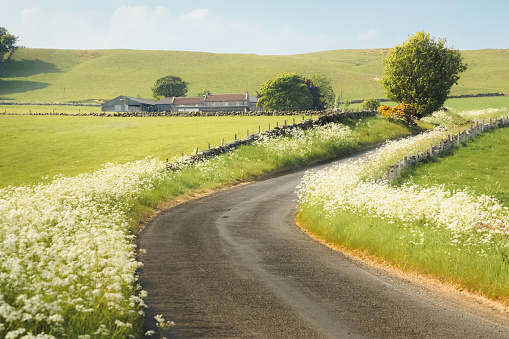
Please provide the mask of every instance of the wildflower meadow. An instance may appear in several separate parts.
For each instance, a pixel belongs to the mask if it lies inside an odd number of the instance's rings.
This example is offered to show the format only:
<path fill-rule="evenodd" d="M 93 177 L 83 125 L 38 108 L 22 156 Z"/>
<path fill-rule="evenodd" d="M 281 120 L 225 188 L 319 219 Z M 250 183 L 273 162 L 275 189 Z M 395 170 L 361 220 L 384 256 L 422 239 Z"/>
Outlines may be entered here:
<path fill-rule="evenodd" d="M 131 203 L 141 192 L 151 189 L 153 180 L 162 175 L 163 162 L 151 159 L 122 165 L 109 164 L 93 174 L 85 174 L 74 177 L 57 177 L 51 183 L 17 187 L 11 186 L 0 190 L 0 336 L 7 338 L 52 338 L 133 337 L 140 327 L 140 314 L 143 310 L 143 291 L 137 290 L 136 271 L 140 266 L 135 256 L 130 216 Z"/>

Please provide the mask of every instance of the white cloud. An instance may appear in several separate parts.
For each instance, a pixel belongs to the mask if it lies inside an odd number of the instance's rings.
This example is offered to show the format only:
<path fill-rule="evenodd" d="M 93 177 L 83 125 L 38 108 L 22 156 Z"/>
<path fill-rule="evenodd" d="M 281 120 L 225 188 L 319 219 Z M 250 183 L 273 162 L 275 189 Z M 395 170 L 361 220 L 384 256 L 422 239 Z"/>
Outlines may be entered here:
<path fill-rule="evenodd" d="M 185 18 L 194 19 L 202 19 L 209 18 L 213 17 L 213 12 L 209 9 L 197 9 L 185 15 L 181 16 L 181 18 L 187 19 Z"/>
<path fill-rule="evenodd" d="M 358 39 L 363 40 L 372 40 L 378 37 L 379 33 L 378 31 L 372 28 L 369 29 L 369 30 L 365 32 L 358 35 Z"/>
<path fill-rule="evenodd" d="M 109 20 L 108 45 L 113 48 L 158 49 L 181 50 L 233 53 L 286 54 L 302 52 L 304 49 L 311 50 L 318 47 L 323 41 L 323 37 L 316 37 L 306 36 L 289 26 L 274 29 L 260 22 L 251 22 L 228 19 L 217 15 L 210 9 L 201 8 L 181 15 L 174 15 L 167 7 L 158 7 L 154 9 L 148 6 L 121 6 L 114 11 Z"/>
<path fill-rule="evenodd" d="M 22 25 L 29 25 L 34 22 L 32 21 L 37 21 L 43 17 L 43 14 L 39 7 L 36 7 L 32 8 L 27 8 L 22 10 L 21 13 L 21 19 Z"/>
<path fill-rule="evenodd" d="M 86 49 L 116 48 L 137 49 L 201 51 L 218 53 L 295 54 L 323 50 L 329 45 L 334 48 L 339 45 L 325 35 L 318 36 L 301 30 L 299 26 L 285 25 L 278 22 L 266 23 L 254 17 L 245 19 L 224 17 L 216 14 L 212 9 L 200 8 L 184 13 L 174 13 L 168 7 L 132 6 L 123 5 L 107 13 L 97 9 L 90 11 L 70 11 L 63 9 L 50 10 L 46 8 L 42 10 L 38 7 L 23 9 L 21 13 L 22 30 L 18 29 L 16 33 L 20 36 L 20 44 L 37 48 Z"/>

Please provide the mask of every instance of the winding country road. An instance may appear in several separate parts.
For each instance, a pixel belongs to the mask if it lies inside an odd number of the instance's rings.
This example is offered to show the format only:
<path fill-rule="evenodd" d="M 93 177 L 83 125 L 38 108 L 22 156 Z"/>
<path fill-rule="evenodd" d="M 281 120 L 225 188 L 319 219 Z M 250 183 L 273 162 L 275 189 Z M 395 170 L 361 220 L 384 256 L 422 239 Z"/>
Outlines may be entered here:
<path fill-rule="evenodd" d="M 294 191 L 305 171 L 298 171 L 261 181 L 236 187 L 178 205 L 161 213 L 150 221 L 139 238 L 139 246 L 148 252 L 140 257 L 145 266 L 141 271 L 142 287 L 150 293 L 146 299 L 147 329 L 156 330 L 154 316 L 160 314 L 177 324 L 165 335 L 169 338 L 454 338 L 509 338 L 509 318 L 499 319 L 474 308 L 469 308 L 407 281 L 365 266 L 309 238 L 295 224 L 296 197 Z"/>

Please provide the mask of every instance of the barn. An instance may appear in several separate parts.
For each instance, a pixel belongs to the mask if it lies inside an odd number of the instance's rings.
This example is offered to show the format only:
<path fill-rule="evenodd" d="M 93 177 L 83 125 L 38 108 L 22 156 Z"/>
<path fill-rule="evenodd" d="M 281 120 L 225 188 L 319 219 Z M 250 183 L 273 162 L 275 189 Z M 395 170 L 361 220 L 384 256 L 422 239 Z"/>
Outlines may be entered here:
<path fill-rule="evenodd" d="M 104 102 L 101 106 L 101 110 L 104 112 L 152 112 L 156 111 L 156 102 L 151 100 L 126 96 L 119 96 L 111 100 Z"/>

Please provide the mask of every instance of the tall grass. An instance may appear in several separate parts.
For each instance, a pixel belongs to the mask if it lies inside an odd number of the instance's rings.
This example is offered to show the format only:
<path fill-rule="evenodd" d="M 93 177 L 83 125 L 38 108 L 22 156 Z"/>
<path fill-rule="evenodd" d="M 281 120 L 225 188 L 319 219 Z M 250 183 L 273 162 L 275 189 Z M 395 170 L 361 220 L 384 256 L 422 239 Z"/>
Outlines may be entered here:
<path fill-rule="evenodd" d="M 385 159 L 397 160 L 408 154 L 414 154 L 423 136 L 391 143 L 368 156 L 367 161 L 346 164 L 316 173 L 308 173 L 299 189 L 300 201 L 299 220 L 309 229 L 329 242 L 341 244 L 348 248 L 363 250 L 403 269 L 435 276 L 466 289 L 509 303 L 509 208 L 503 204 L 507 198 L 507 186 L 501 183 L 507 175 L 507 163 L 505 147 L 508 129 L 500 129 L 489 136 L 485 135 L 455 151 L 454 156 L 439 159 L 436 163 L 423 166 L 413 172 L 412 178 L 394 186 L 384 181 L 375 180 L 385 168 Z M 440 135 L 447 131 L 430 133 Z M 483 117 L 483 111 L 475 116 Z M 491 114 L 487 109 L 484 114 Z"/>
<path fill-rule="evenodd" d="M 148 211 L 159 203 L 179 196 L 248 180 L 281 168 L 290 168 L 333 157 L 385 139 L 410 133 L 404 126 L 388 122 L 379 118 L 372 118 L 359 122 L 352 121 L 345 125 L 330 125 L 293 134 L 285 137 L 261 140 L 250 146 L 245 146 L 231 152 L 176 171 L 164 171 L 164 161 L 150 159 L 119 165 L 109 164 L 99 171 L 81 174 L 75 177 L 59 177 L 48 183 L 25 186 L 10 186 L 0 190 L 0 337 L 11 338 L 23 336 L 27 338 L 132 338 L 142 336 L 143 298 L 147 293 L 138 289 L 136 271 L 140 264 L 136 261 L 134 236 L 138 222 Z M 313 153 L 322 149 L 328 150 L 318 156 Z"/>

